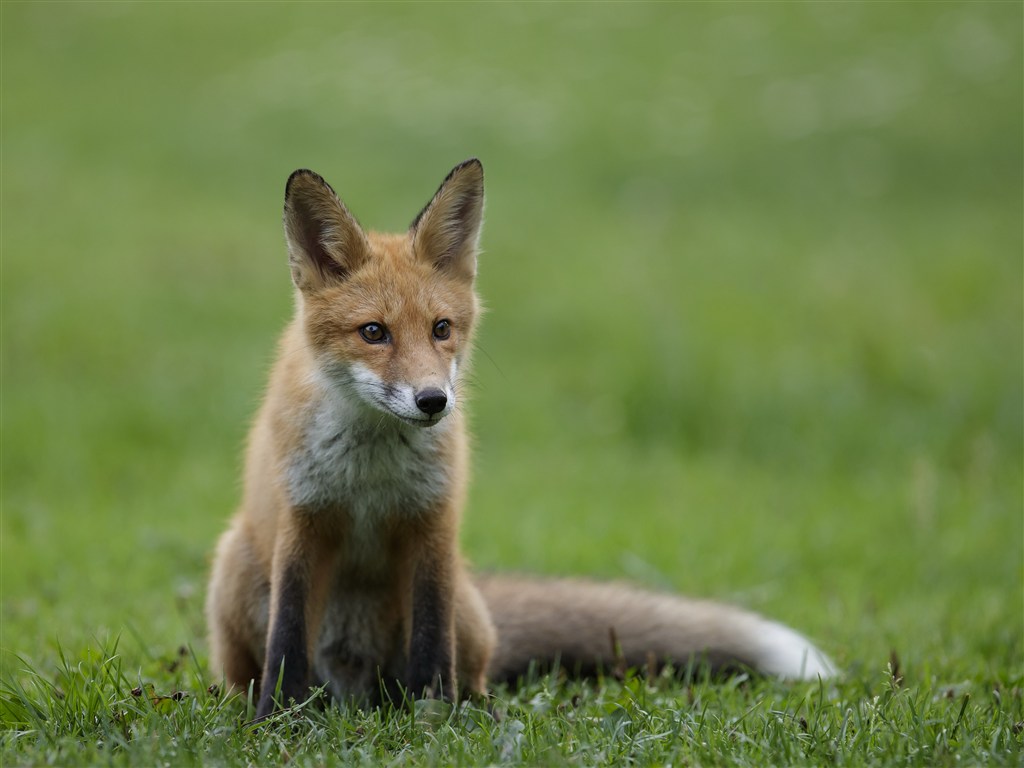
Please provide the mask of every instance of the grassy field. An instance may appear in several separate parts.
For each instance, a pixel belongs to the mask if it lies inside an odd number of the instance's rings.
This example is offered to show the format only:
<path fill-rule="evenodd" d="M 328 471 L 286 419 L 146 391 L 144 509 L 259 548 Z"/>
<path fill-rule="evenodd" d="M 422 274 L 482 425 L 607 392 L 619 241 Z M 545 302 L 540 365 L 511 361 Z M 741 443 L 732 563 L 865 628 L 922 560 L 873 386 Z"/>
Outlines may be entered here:
<path fill-rule="evenodd" d="M 1022 6 L 1018 3 L 597 4 L 5 3 L 1 5 L 2 504 L 0 721 L 3 765 L 596 763 L 926 765 L 1021 764 L 1024 723 L 1024 361 L 1022 173 Z M 474 361 L 475 475 L 462 543 L 477 567 L 614 578 L 736 602 L 788 622 L 821 642 L 846 675 L 822 687 L 761 680 L 610 680 L 584 685 L 548 678 L 460 710 L 431 706 L 405 713 L 318 710 L 257 730 L 246 726 L 247 702 L 221 695 L 207 669 L 202 607 L 210 548 L 237 501 L 241 445 L 291 299 L 279 216 L 285 179 L 298 166 L 322 172 L 367 227 L 402 230 L 453 164 L 475 154 L 484 161 L 489 197 L 479 286 L 489 308 Z"/>

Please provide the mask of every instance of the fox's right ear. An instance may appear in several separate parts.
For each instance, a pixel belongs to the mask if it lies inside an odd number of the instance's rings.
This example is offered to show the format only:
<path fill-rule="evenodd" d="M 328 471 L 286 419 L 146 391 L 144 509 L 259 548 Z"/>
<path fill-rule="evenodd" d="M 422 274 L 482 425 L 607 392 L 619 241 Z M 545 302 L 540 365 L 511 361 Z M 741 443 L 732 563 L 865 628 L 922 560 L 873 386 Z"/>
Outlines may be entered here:
<path fill-rule="evenodd" d="M 365 260 L 369 250 L 365 234 L 359 224 L 323 178 L 310 170 L 300 169 L 290 175 L 285 189 L 284 224 L 293 283 L 302 291 L 313 291 L 342 280 Z"/>

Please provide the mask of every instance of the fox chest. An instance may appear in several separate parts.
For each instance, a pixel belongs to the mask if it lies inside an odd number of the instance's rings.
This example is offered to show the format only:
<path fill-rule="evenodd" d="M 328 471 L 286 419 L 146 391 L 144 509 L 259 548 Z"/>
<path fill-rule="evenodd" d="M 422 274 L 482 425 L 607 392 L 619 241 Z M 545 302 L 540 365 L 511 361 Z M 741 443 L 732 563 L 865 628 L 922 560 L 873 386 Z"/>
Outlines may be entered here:
<path fill-rule="evenodd" d="M 312 512 L 345 509 L 356 528 L 409 516 L 417 516 L 433 508 L 450 490 L 450 469 L 443 460 L 443 425 L 427 429 L 408 427 L 376 414 L 365 422 L 322 406 L 309 414 L 297 451 L 293 452 L 286 471 L 288 491 L 292 505 Z"/>

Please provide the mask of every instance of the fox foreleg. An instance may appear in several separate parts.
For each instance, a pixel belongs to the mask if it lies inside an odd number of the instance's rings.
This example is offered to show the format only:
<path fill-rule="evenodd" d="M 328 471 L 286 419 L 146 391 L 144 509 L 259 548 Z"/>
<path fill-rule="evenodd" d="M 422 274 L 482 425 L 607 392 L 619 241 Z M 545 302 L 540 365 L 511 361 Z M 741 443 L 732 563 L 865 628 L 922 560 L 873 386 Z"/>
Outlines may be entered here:
<path fill-rule="evenodd" d="M 448 548 L 446 541 L 424 548 L 417 562 L 412 579 L 412 619 L 406 680 L 408 694 L 414 697 L 456 699 L 457 695 L 455 679 L 455 630 L 453 554 Z"/>
<path fill-rule="evenodd" d="M 277 703 L 286 707 L 291 700 L 301 702 L 308 693 L 312 644 L 317 635 L 322 617 L 325 592 L 328 579 L 329 549 L 315 536 L 307 534 L 300 536 L 281 536 L 275 549 L 272 570 L 269 625 L 265 658 L 256 717 L 261 720 L 272 714 Z M 304 546 L 301 542 L 314 542 Z"/>

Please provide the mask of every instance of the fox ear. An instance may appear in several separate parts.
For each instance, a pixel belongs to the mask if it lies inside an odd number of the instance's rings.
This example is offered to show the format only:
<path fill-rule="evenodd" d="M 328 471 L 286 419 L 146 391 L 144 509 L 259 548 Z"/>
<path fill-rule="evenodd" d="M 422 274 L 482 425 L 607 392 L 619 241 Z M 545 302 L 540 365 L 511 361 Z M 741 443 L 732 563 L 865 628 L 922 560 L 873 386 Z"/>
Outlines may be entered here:
<path fill-rule="evenodd" d="M 426 207 L 418 214 L 411 226 L 414 250 L 418 258 L 429 260 L 437 269 L 449 271 L 470 281 L 475 277 L 477 256 L 484 204 L 483 169 L 479 160 L 473 158 L 458 165 L 450 172 Z"/>
<path fill-rule="evenodd" d="M 310 170 L 300 169 L 290 175 L 285 189 L 284 224 L 293 283 L 302 291 L 311 291 L 342 280 L 366 259 L 368 251 L 366 236 L 358 223 L 323 178 Z"/>

